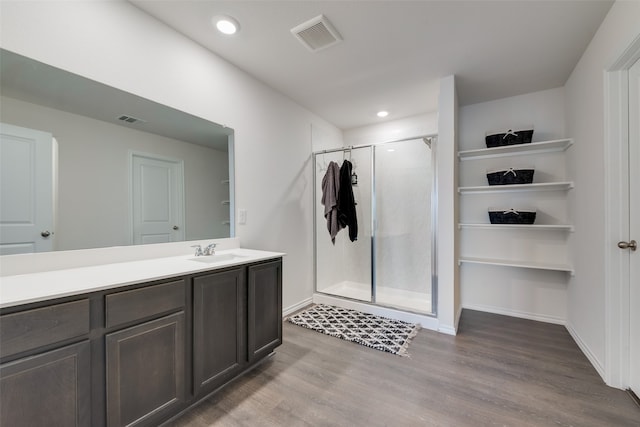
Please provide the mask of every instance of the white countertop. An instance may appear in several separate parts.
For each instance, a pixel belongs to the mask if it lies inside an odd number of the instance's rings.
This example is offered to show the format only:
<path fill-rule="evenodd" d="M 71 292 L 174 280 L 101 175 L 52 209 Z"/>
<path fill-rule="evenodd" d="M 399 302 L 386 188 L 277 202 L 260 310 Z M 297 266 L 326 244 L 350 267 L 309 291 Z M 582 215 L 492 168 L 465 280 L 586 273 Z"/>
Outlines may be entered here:
<path fill-rule="evenodd" d="M 283 253 L 238 248 L 229 250 L 216 251 L 216 255 L 211 258 L 204 256 L 195 261 L 194 254 L 99 265 L 37 273 L 0 277 L 0 309 L 30 303 L 115 288 L 123 286 L 234 266 L 283 257 Z M 220 261 L 216 261 L 216 256 L 221 256 Z M 202 262 L 206 259 L 214 262 Z M 233 259 L 227 259 L 232 255 Z"/>

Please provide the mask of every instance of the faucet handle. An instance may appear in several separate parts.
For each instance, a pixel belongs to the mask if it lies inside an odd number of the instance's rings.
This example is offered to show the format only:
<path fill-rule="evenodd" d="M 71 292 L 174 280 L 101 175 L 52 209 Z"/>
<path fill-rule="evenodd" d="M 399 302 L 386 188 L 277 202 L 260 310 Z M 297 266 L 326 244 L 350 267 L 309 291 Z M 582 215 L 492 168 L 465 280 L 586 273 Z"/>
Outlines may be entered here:
<path fill-rule="evenodd" d="M 200 244 L 196 244 L 198 245 L 193 245 L 190 247 L 195 248 L 195 256 L 203 256 L 204 254 L 202 248 Z"/>
<path fill-rule="evenodd" d="M 217 245 L 216 243 L 212 243 L 205 247 L 205 248 L 203 251 L 204 255 L 214 255 L 215 253 L 215 249 Z"/>

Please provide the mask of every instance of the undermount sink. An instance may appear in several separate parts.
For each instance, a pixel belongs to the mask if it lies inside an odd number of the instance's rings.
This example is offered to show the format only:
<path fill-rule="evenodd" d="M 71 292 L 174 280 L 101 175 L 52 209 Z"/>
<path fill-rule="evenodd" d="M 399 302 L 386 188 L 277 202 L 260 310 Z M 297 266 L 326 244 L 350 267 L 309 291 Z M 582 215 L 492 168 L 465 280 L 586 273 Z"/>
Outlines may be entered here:
<path fill-rule="evenodd" d="M 245 258 L 246 257 L 233 253 L 226 253 L 224 254 L 219 254 L 199 256 L 194 258 L 190 258 L 190 260 L 205 263 L 214 263 L 230 261 L 237 259 Z"/>

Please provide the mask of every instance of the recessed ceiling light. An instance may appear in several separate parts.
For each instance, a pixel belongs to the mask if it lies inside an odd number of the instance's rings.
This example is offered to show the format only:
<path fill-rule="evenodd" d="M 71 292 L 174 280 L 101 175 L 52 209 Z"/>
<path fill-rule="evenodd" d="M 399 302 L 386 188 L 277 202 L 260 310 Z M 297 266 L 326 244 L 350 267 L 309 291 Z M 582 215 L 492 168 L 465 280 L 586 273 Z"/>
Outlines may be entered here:
<path fill-rule="evenodd" d="M 382 118 L 387 117 L 389 113 L 386 111 L 379 111 L 377 114 L 378 117 Z"/>
<path fill-rule="evenodd" d="M 218 31 L 226 35 L 232 35 L 236 33 L 239 29 L 239 23 L 233 17 L 220 15 L 213 18 L 213 21 Z"/>
<path fill-rule="evenodd" d="M 389 152 L 393 152 L 396 150 L 392 148 L 390 148 L 386 150 Z"/>

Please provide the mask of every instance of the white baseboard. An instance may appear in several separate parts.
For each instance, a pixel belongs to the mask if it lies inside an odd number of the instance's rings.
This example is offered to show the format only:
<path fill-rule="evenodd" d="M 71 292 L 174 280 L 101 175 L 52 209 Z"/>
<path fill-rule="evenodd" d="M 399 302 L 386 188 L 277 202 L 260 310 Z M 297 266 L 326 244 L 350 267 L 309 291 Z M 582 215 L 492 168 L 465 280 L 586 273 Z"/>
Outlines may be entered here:
<path fill-rule="evenodd" d="M 436 330 L 441 333 L 450 335 L 455 336 L 457 333 L 456 329 L 454 327 L 446 326 L 441 326 Z"/>
<path fill-rule="evenodd" d="M 283 309 L 283 318 L 284 318 L 297 311 L 313 303 L 312 298 L 310 297 L 290 306 Z"/>
<path fill-rule="evenodd" d="M 512 310 L 499 307 L 470 304 L 464 304 L 461 308 L 503 315 L 548 323 L 562 325 L 566 325 L 566 319 L 553 316 L 537 314 L 538 313 L 530 313 L 517 310 Z"/>
<path fill-rule="evenodd" d="M 317 293 L 313 295 L 313 303 L 322 304 L 333 305 L 344 308 L 357 310 L 362 312 L 394 319 L 407 322 L 420 324 L 421 327 L 430 330 L 439 331 L 437 318 L 430 316 L 413 313 L 386 307 L 379 306 L 357 301 L 335 297 L 329 295 Z"/>
<path fill-rule="evenodd" d="M 601 377 L 606 384 L 606 379 L 605 370 L 602 364 L 580 337 L 571 324 L 567 323 L 565 326 L 567 330 L 580 349 Z"/>

